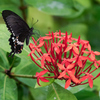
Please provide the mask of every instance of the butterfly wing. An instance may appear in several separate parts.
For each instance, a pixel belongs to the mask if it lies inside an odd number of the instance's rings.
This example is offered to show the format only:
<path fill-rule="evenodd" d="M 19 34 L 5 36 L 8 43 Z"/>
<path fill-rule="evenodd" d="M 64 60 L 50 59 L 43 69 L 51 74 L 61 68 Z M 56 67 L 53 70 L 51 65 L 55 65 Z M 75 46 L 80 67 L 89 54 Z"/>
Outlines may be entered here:
<path fill-rule="evenodd" d="M 16 14 L 13 12 L 8 10 L 4 10 L 2 13 L 3 18 L 8 28 L 8 29 L 13 35 L 18 36 L 23 33 L 26 32 L 27 35 L 29 33 L 29 29 L 30 29 L 26 22 L 20 17 Z"/>
<path fill-rule="evenodd" d="M 11 56 L 12 52 L 14 56 L 15 53 L 21 53 L 22 51 L 25 38 L 26 38 L 26 42 L 27 46 L 29 42 L 29 37 L 34 33 L 32 31 L 34 30 L 30 30 L 33 28 L 29 28 L 29 27 L 25 21 L 15 13 L 11 11 L 7 10 L 4 10 L 2 13 L 3 18 L 7 26 L 9 31 L 12 33 L 9 39 L 9 42 L 11 43 L 9 43 L 11 46 L 12 51 L 11 52 L 9 56 Z"/>

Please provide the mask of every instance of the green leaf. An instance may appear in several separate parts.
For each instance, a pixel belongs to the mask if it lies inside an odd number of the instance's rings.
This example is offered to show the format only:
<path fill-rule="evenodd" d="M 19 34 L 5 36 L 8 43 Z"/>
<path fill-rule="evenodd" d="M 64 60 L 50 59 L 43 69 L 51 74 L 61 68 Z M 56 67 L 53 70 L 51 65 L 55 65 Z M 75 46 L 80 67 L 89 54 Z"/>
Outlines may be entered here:
<path fill-rule="evenodd" d="M 63 88 L 59 85 L 55 83 L 53 83 L 50 85 L 45 87 L 39 88 L 34 89 L 30 88 L 31 94 L 35 100 L 55 100 L 53 99 L 58 100 L 77 100 L 75 96 L 69 91 Z"/>
<path fill-rule="evenodd" d="M 5 71 L 3 70 L 8 69 L 12 66 L 13 67 L 17 66 L 20 62 L 21 59 L 17 57 L 16 56 L 12 58 L 13 57 L 8 57 L 8 54 L 6 57 L 6 52 L 4 50 L 0 49 L 0 71 Z"/>
<path fill-rule="evenodd" d="M 82 5 L 75 1 L 74 3 L 72 0 L 68 1 L 70 0 L 54 0 L 56 1 L 52 0 L 27 0 L 29 1 L 26 0 L 24 1 L 28 4 L 31 5 L 36 8 L 40 11 L 44 12 L 51 15 L 62 16 L 66 16 L 71 18 L 74 17 L 79 16 L 84 11 L 84 7 Z"/>
<path fill-rule="evenodd" d="M 2 12 L 4 10 L 9 10 L 13 11 L 17 13 L 21 16 L 22 14 L 19 9 L 20 4 L 20 0 L 16 1 L 17 0 L 13 0 L 7 1 L 9 0 L 2 0 L 4 1 L 0 0 L 0 12 Z M 1 13 L 0 16 L 2 16 Z"/>
<path fill-rule="evenodd" d="M 0 100 L 17 100 L 17 88 L 16 84 L 14 80 L 9 78 L 8 76 L 1 73 L 0 74 Z"/>
<path fill-rule="evenodd" d="M 81 91 L 75 94 L 75 96 L 76 96 L 78 100 L 100 100 L 99 97 L 98 95 L 97 97 L 97 94 L 90 91 L 82 90 Z"/>
<path fill-rule="evenodd" d="M 7 29 L 6 25 L 4 24 L 0 24 L 0 48 L 1 48 L 6 51 L 9 52 L 11 51 L 10 48 L 8 40 L 9 39 L 11 34 L 10 33 Z"/>
<path fill-rule="evenodd" d="M 94 85 L 99 92 L 100 90 L 100 83 L 99 85 L 100 81 L 100 76 L 98 77 L 94 80 L 93 81 L 93 87 Z M 99 68 L 92 73 L 92 74 L 94 77 L 98 76 L 96 75 L 100 73 L 100 69 Z"/>
<path fill-rule="evenodd" d="M 70 86 L 66 89 L 68 90 L 72 93 L 76 93 L 82 90 L 83 89 L 87 88 L 89 85 L 87 84 L 83 84 L 85 85 L 74 86 L 76 87 L 70 87 Z M 55 82 L 60 85 L 60 86 L 64 88 L 65 86 L 65 80 L 61 80 L 63 81 L 56 79 Z"/>
<path fill-rule="evenodd" d="M 1 4 L 0 2 L 0 5 L 4 5 L 12 3 L 11 0 L 10 1 L 6 0 L 2 0 L 4 1 L 0 0 Z"/>
<path fill-rule="evenodd" d="M 30 93 L 33 98 L 32 100 L 48 100 L 46 98 L 48 90 L 48 86 L 44 87 L 36 88 L 29 88 L 30 92 Z"/>
<path fill-rule="evenodd" d="M 88 8 L 92 7 L 92 3 L 91 0 L 75 0 L 78 2 L 87 8 Z"/>
<path fill-rule="evenodd" d="M 18 66 L 21 61 L 21 57 L 20 59 L 19 57 L 15 56 L 12 58 L 13 57 L 8 57 L 9 53 L 7 53 L 7 58 L 11 67 L 15 67 Z"/>
<path fill-rule="evenodd" d="M 32 100 L 34 99 L 30 99 L 30 93 L 28 87 L 24 86 L 20 84 L 18 86 L 18 100 Z"/>
<path fill-rule="evenodd" d="M 22 100 L 23 96 L 23 90 L 22 85 L 18 84 L 17 86 L 18 90 L 18 100 Z"/>
<path fill-rule="evenodd" d="M 0 50 L 0 70 L 10 69 L 8 68 L 10 68 L 8 60 L 6 56 L 6 52 L 4 52 L 1 48 Z"/>
<path fill-rule="evenodd" d="M 51 85 L 50 86 L 48 89 L 47 99 L 48 98 L 47 100 L 52 100 L 54 99 L 63 100 L 61 99 L 66 100 L 77 100 L 75 96 L 70 92 L 67 90 L 63 88 L 59 85 L 55 83 Z"/>

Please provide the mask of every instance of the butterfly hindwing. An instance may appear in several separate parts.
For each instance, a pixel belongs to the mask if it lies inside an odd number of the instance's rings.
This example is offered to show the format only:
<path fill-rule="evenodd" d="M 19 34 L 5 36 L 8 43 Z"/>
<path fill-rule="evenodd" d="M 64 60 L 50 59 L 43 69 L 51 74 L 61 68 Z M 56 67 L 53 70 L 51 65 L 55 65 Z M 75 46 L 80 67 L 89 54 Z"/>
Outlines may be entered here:
<path fill-rule="evenodd" d="M 9 10 L 4 10 L 2 13 L 3 18 L 7 26 L 9 31 L 12 33 L 9 39 L 9 43 L 11 46 L 11 50 L 12 50 L 9 56 L 11 56 L 13 52 L 13 57 L 15 53 L 21 53 L 23 48 L 24 41 L 26 38 L 26 43 L 28 46 L 30 36 L 33 34 L 33 28 L 29 28 L 29 27 L 25 21 L 15 13 Z"/>

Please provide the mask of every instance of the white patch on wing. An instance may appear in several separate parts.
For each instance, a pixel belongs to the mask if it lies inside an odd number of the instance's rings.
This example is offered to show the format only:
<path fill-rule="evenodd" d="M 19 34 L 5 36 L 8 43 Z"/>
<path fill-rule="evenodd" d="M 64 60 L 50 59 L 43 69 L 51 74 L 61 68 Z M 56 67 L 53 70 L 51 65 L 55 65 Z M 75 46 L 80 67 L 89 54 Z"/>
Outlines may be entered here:
<path fill-rule="evenodd" d="M 24 43 L 25 42 L 21 42 L 17 39 L 19 38 L 14 39 L 16 40 L 18 45 L 23 45 Z"/>
<path fill-rule="evenodd" d="M 18 45 L 23 45 L 25 43 L 18 41 L 17 40 Z"/>

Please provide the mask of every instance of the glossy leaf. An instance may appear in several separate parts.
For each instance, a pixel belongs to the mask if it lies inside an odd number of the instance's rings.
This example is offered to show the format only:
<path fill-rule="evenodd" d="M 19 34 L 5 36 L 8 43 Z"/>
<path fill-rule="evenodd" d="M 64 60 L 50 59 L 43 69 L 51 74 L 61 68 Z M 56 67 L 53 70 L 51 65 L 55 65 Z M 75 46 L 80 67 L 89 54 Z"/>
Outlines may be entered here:
<path fill-rule="evenodd" d="M 81 91 L 75 94 L 75 96 L 76 96 L 78 100 L 99 100 L 99 96 L 95 95 L 97 94 L 90 91 L 82 90 Z"/>
<path fill-rule="evenodd" d="M 11 68 L 10 67 L 9 62 L 6 56 L 6 52 L 1 49 L 0 50 L 0 69 L 3 70 Z"/>
<path fill-rule="evenodd" d="M 17 95 L 18 95 L 17 91 L 17 87 L 15 81 L 14 80 L 9 78 L 8 76 L 1 73 L 0 74 L 0 100 L 17 100 Z"/>
<path fill-rule="evenodd" d="M 60 16 L 75 17 L 80 15 L 80 13 L 81 15 L 84 10 L 84 7 L 77 2 L 71 1 L 73 0 L 68 1 L 70 0 L 54 0 L 56 1 L 52 0 L 47 0 L 49 1 L 45 0 L 28 0 L 30 1 L 25 0 L 27 4 L 32 5 L 32 6 L 37 8 L 38 10 L 46 13 L 52 15 Z"/>
<path fill-rule="evenodd" d="M 35 100 L 41 100 L 39 99 L 44 100 L 55 100 L 53 99 L 60 100 L 77 100 L 75 96 L 69 91 L 65 89 L 59 85 L 55 83 L 53 83 L 50 85 L 45 87 L 39 88 L 34 89 L 30 88 L 31 94 Z"/>
<path fill-rule="evenodd" d="M 9 53 L 7 53 L 7 58 L 11 67 L 15 67 L 18 66 L 21 61 L 21 57 L 20 59 L 19 57 L 15 56 L 12 58 L 13 57 L 8 57 Z"/>

